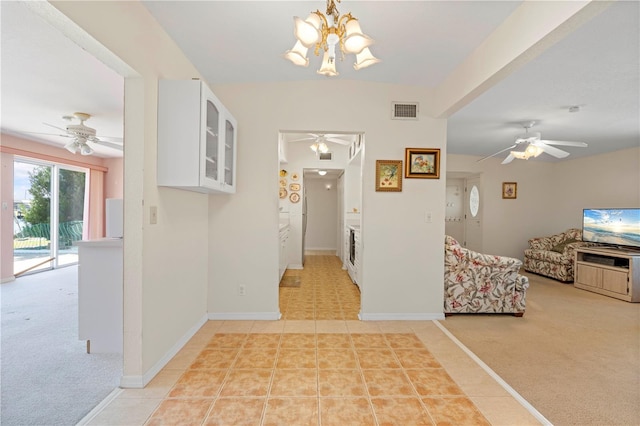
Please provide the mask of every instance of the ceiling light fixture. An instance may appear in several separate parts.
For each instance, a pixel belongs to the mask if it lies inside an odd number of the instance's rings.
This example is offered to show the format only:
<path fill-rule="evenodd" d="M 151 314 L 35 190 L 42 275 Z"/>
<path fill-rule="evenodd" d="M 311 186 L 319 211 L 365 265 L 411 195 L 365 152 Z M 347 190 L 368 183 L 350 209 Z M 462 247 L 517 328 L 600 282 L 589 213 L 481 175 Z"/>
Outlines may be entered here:
<path fill-rule="evenodd" d="M 319 170 L 318 173 L 320 176 L 325 176 L 327 173 L 327 171 L 325 170 Z"/>
<path fill-rule="evenodd" d="M 323 142 L 314 142 L 310 147 L 312 151 L 317 154 L 322 153 L 327 153 L 329 150 L 328 146 Z"/>
<path fill-rule="evenodd" d="M 510 151 L 511 155 L 516 158 L 526 160 L 532 157 L 536 157 L 540 155 L 543 151 L 543 149 L 537 146 L 529 144 L 524 151 Z"/>
<path fill-rule="evenodd" d="M 73 139 L 65 145 L 65 149 L 74 154 L 75 154 L 79 151 L 83 155 L 91 155 L 94 151 L 87 143 L 87 139 L 85 138 L 78 137 Z"/>
<path fill-rule="evenodd" d="M 356 54 L 356 60 L 353 69 L 360 70 L 381 61 L 373 56 L 368 47 L 375 42 L 371 38 L 362 33 L 358 20 L 349 13 L 340 16 L 335 3 L 341 0 L 327 0 L 326 15 L 319 11 L 313 12 L 304 20 L 298 17 L 294 17 L 294 34 L 297 40 L 293 48 L 284 53 L 284 57 L 299 66 L 307 67 L 309 63 L 307 52 L 309 48 L 314 47 L 314 54 L 319 57 L 320 49 L 324 51 L 321 68 L 316 73 L 327 76 L 335 76 L 339 74 L 335 68 L 336 54 L 336 48 L 339 44 L 342 61 L 346 54 Z"/>

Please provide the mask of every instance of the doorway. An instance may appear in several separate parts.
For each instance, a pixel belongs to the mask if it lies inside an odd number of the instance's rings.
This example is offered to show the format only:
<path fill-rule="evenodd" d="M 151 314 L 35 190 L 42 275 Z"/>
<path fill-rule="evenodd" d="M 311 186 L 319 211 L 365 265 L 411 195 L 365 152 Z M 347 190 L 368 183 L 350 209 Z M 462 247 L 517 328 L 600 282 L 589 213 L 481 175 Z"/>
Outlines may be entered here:
<path fill-rule="evenodd" d="M 482 211 L 483 207 L 482 198 L 482 193 L 480 177 L 473 177 L 465 180 L 465 233 L 464 246 L 471 250 L 481 252 L 483 247 L 482 234 Z"/>
<path fill-rule="evenodd" d="M 483 243 L 482 222 L 483 200 L 483 193 L 480 175 L 476 174 L 460 172 L 447 172 L 446 195 L 445 233 L 455 239 L 463 246 L 475 251 L 482 251 Z"/>
<path fill-rule="evenodd" d="M 87 174 L 86 169 L 41 162 L 16 159 L 14 163 L 14 205 L 13 212 L 14 234 L 14 275 L 37 272 L 78 263 L 78 249 L 73 243 L 82 239 L 84 223 Z"/>
<path fill-rule="evenodd" d="M 345 232 L 348 226 L 359 226 L 360 221 L 362 181 L 361 164 L 363 160 L 364 138 L 359 133 L 284 131 L 279 134 L 280 181 L 279 194 L 280 220 L 289 224 L 286 254 L 288 259 L 285 276 L 299 278 L 302 289 L 283 288 L 282 281 L 280 291 L 280 311 L 284 319 L 342 319 L 347 315 L 352 319 L 357 319 L 360 309 L 360 291 L 353 278 L 354 274 L 348 273 L 345 262 L 347 238 Z M 303 298 L 306 277 L 312 281 L 307 286 L 314 286 L 316 297 L 325 290 L 332 294 L 326 300 L 333 300 L 335 307 L 316 304 L 321 298 L 315 298 L 312 302 Z M 353 297 L 357 297 L 357 308 L 344 309 L 346 305 L 353 307 Z M 350 298 L 349 303 L 341 299 L 342 295 Z M 294 297 L 299 293 L 303 299 Z"/>

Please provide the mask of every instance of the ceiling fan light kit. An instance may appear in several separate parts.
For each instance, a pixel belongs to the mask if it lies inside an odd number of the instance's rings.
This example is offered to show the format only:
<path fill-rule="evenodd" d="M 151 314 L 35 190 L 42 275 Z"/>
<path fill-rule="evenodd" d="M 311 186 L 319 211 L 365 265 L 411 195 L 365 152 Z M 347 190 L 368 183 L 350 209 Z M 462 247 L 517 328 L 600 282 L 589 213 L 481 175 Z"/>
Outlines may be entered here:
<path fill-rule="evenodd" d="M 587 147 L 587 143 L 581 142 L 546 140 L 541 140 L 541 132 L 528 132 L 536 124 L 535 120 L 522 124 L 525 129 L 525 133 L 517 136 L 513 146 L 511 146 L 479 160 L 480 161 L 493 157 L 506 151 L 510 151 L 507 157 L 503 160 L 501 164 L 507 164 L 516 159 L 526 160 L 537 157 L 542 153 L 546 153 L 556 158 L 564 158 L 570 155 L 569 152 L 557 148 L 551 145 L 582 147 Z M 511 150 L 521 145 L 526 147 L 524 150 Z"/>
<path fill-rule="evenodd" d="M 340 50 L 342 61 L 346 53 L 356 55 L 355 70 L 362 69 L 381 61 L 370 52 L 369 48 L 374 42 L 371 38 L 363 33 L 358 20 L 349 13 L 341 15 L 336 7 L 336 0 L 327 0 L 326 15 L 318 10 L 311 13 L 305 21 L 298 17 L 294 17 L 294 34 L 297 40 L 293 48 L 282 55 L 296 65 L 306 67 L 310 64 L 307 55 L 308 48 L 314 48 L 314 55 L 319 56 L 321 50 L 324 52 L 321 67 L 316 73 L 330 77 L 339 75 L 336 69 L 336 47 Z"/>
<path fill-rule="evenodd" d="M 328 146 L 323 142 L 314 142 L 309 148 L 317 154 L 322 153 L 327 153 L 329 150 Z"/>
<path fill-rule="evenodd" d="M 91 117 L 90 113 L 76 112 L 72 115 L 65 115 L 61 118 L 66 121 L 72 121 L 74 118 L 79 120 L 80 124 L 70 124 L 63 128 L 51 124 L 43 123 L 46 125 L 52 127 L 65 133 L 66 134 L 56 134 L 55 136 L 71 138 L 70 142 L 66 143 L 63 147 L 73 154 L 79 153 L 83 155 L 91 155 L 96 151 L 87 143 L 89 142 L 98 144 L 121 151 L 123 150 L 122 142 L 122 138 L 114 137 L 107 137 L 120 142 L 108 142 L 101 139 L 96 136 L 96 130 L 83 124 Z"/>

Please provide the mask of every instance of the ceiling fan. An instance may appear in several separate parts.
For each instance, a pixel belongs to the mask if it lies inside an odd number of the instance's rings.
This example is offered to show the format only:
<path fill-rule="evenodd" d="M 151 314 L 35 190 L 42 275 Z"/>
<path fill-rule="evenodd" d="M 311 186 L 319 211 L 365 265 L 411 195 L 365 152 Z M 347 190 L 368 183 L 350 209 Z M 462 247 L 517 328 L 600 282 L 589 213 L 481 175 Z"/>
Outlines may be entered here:
<path fill-rule="evenodd" d="M 313 140 L 318 143 L 323 142 L 331 142 L 340 144 L 345 145 L 349 145 L 354 139 L 355 135 L 343 134 L 336 134 L 324 133 L 326 134 L 318 133 L 305 133 L 309 136 L 307 137 L 291 140 L 288 142 L 308 141 Z"/>
<path fill-rule="evenodd" d="M 314 141 L 310 146 L 311 150 L 318 154 L 322 153 L 323 154 L 329 152 L 329 148 L 325 142 L 330 142 L 348 146 L 353 142 L 356 135 L 321 133 L 305 133 L 309 136 L 307 137 L 290 140 L 289 142 Z"/>
<path fill-rule="evenodd" d="M 67 121 L 72 121 L 74 118 L 79 120 L 79 124 L 68 124 L 65 129 L 48 123 L 42 123 L 48 126 L 52 127 L 65 133 L 63 134 L 51 134 L 31 132 L 29 133 L 52 135 L 69 138 L 72 138 L 64 147 L 74 154 L 79 152 L 83 155 L 91 155 L 94 151 L 88 142 L 97 144 L 114 149 L 122 151 L 123 147 L 122 143 L 123 139 L 118 137 L 96 136 L 96 130 L 85 125 L 84 122 L 89 119 L 92 115 L 81 112 L 76 112 L 71 115 L 66 115 L 61 118 Z M 104 140 L 109 138 L 111 141 Z"/>
<path fill-rule="evenodd" d="M 525 129 L 525 133 L 518 136 L 513 145 L 488 156 L 478 160 L 479 162 L 520 146 L 526 147 L 522 150 L 510 151 L 509 155 L 503 160 L 501 164 L 507 164 L 516 159 L 522 159 L 526 160 L 532 157 L 536 157 L 544 152 L 557 158 L 564 158 L 568 156 L 569 152 L 557 148 L 551 145 L 564 146 L 587 147 L 587 143 L 581 142 L 546 140 L 542 140 L 540 132 L 528 132 L 535 125 L 536 121 L 533 121 L 522 124 Z"/>

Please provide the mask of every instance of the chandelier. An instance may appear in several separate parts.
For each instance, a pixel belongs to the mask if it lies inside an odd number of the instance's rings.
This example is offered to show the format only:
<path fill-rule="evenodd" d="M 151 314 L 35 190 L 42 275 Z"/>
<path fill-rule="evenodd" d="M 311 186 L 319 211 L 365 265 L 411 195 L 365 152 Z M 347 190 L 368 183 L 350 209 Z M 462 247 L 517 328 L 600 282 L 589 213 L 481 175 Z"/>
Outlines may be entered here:
<path fill-rule="evenodd" d="M 75 154 L 79 151 L 83 155 L 91 155 L 94 151 L 87 143 L 87 139 L 82 137 L 74 137 L 70 142 L 65 145 L 65 148 L 71 153 Z"/>
<path fill-rule="evenodd" d="M 521 159 L 526 160 L 532 157 L 536 157 L 540 155 L 543 151 L 543 149 L 535 145 L 530 144 L 524 151 L 511 151 L 510 154 L 517 159 Z"/>
<path fill-rule="evenodd" d="M 335 76 L 339 74 L 336 70 L 336 51 L 338 46 L 341 54 L 340 60 L 344 60 L 345 54 L 356 54 L 356 61 L 353 69 L 360 70 L 381 61 L 373 56 L 368 47 L 374 42 L 371 38 L 362 33 L 358 20 L 349 13 L 340 15 L 336 7 L 336 1 L 339 3 L 342 0 L 327 0 L 326 16 L 318 10 L 311 13 L 305 21 L 298 17 L 294 17 L 294 34 L 297 40 L 293 48 L 284 53 L 284 57 L 299 66 L 307 67 L 309 63 L 307 52 L 309 48 L 314 48 L 314 53 L 317 57 L 322 49 L 323 53 L 322 66 L 316 73 L 327 76 Z"/>

